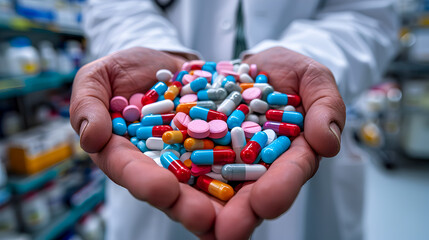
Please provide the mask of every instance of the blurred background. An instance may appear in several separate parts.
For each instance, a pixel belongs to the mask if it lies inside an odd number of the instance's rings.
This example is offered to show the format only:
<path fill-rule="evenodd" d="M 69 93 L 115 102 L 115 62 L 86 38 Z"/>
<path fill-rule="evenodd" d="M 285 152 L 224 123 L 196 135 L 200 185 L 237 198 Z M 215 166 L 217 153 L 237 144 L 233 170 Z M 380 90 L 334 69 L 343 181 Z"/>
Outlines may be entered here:
<path fill-rule="evenodd" d="M 0 219 L 0 239 L 104 239 L 105 226 L 103 220 L 104 184 L 105 177 L 80 148 L 78 137 L 70 127 L 68 111 L 72 84 L 75 73 L 84 64 L 93 60 L 87 55 L 85 37 L 81 28 L 81 14 L 85 0 L 0 0 Z M 350 181 L 362 181 L 362 185 L 355 191 L 361 193 L 356 199 L 353 194 L 345 196 L 364 210 L 359 217 L 363 223 L 357 235 L 364 239 L 429 239 L 429 174 L 429 0 L 396 0 L 396 10 L 401 17 L 402 28 L 398 36 L 401 46 L 397 56 L 385 72 L 383 83 L 365 91 L 347 111 L 348 117 L 347 124 L 351 130 L 343 134 L 344 144 L 351 144 L 357 157 L 350 164 L 364 179 L 354 179 L 352 175 L 340 182 L 332 183 L 330 177 L 335 175 L 335 163 L 322 162 L 320 171 L 309 183 L 306 189 L 313 189 L 306 207 L 308 212 L 319 212 L 303 220 L 313 231 L 306 231 L 304 239 L 317 239 L 322 234 L 330 239 L 344 239 L 349 233 L 334 232 L 331 228 L 330 216 L 337 214 L 347 214 L 347 206 L 340 208 L 341 213 L 322 211 L 336 202 L 317 201 L 317 194 L 337 194 L 324 186 L 332 184 L 342 184 L 345 189 Z"/>

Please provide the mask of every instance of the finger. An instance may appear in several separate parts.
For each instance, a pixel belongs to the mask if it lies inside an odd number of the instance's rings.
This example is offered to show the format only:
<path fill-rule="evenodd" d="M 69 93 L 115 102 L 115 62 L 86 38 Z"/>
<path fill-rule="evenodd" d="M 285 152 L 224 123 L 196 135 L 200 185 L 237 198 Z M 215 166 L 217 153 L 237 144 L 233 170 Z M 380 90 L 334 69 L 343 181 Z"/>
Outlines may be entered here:
<path fill-rule="evenodd" d="M 166 169 L 160 167 L 150 158 L 141 153 L 131 142 L 125 138 L 113 134 L 111 139 L 100 153 L 91 154 L 91 157 L 103 172 L 116 183 L 129 190 L 132 195 L 138 199 L 145 201 L 154 206 L 161 209 L 166 209 L 170 207 L 175 203 L 179 196 L 179 184 L 175 176 Z"/>
<path fill-rule="evenodd" d="M 344 127 L 346 114 L 344 103 L 338 91 L 334 78 L 329 70 L 322 65 L 316 62 L 311 62 L 301 80 L 300 92 L 303 106 L 306 111 L 304 123 L 304 136 L 313 149 L 320 155 L 326 157 L 331 157 L 336 155 L 340 151 L 341 132 Z"/>
<path fill-rule="evenodd" d="M 111 97 L 107 73 L 103 60 L 98 60 L 82 68 L 77 74 L 74 81 L 70 109 L 70 121 L 72 126 L 77 133 L 79 133 L 81 146 L 86 152 L 93 153 L 99 151 L 108 141 L 112 135 L 111 130 L 112 128 L 110 116 L 108 110 L 108 101 Z"/>
<path fill-rule="evenodd" d="M 253 211 L 250 205 L 250 196 L 251 190 L 253 185 L 247 185 L 240 189 L 233 198 L 230 199 L 219 214 L 216 220 L 215 231 L 217 239 L 249 239 L 249 238 L 256 227 L 260 224 L 261 220 Z"/>
<path fill-rule="evenodd" d="M 174 220 L 181 222 L 183 226 L 201 238 L 210 239 L 214 237 L 214 233 L 212 231 L 216 216 L 216 208 L 220 207 L 219 204 L 210 200 L 205 193 L 201 192 L 190 186 L 186 184 L 180 184 L 180 194 L 176 202 L 168 209 L 163 210 Z"/>
<path fill-rule="evenodd" d="M 249 199 L 252 208 L 256 215 L 264 219 L 272 219 L 277 217 L 289 209 L 299 192 L 301 187 L 307 180 L 311 178 L 318 168 L 318 159 L 306 141 L 301 135 L 292 142 L 290 149 L 283 154 L 273 163 L 265 174 L 253 184 L 253 187 Z"/>

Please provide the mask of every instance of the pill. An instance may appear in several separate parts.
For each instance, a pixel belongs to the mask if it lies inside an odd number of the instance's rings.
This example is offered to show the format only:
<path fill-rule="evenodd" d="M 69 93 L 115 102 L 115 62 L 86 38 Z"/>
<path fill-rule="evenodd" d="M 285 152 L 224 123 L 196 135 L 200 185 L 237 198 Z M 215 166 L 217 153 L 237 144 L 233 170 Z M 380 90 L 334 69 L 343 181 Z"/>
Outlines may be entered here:
<path fill-rule="evenodd" d="M 233 71 L 233 64 L 231 62 L 227 61 L 222 61 L 218 62 L 216 66 L 216 70 L 218 73 L 223 70 Z"/>
<path fill-rule="evenodd" d="M 180 157 L 180 160 L 185 163 L 186 160 L 190 160 L 190 155 L 191 157 L 192 152 L 187 152 L 183 153 Z M 189 168 L 191 167 L 190 165 Z"/>
<path fill-rule="evenodd" d="M 269 94 L 274 92 L 274 88 L 272 86 L 268 85 L 266 87 L 262 89 L 262 93 L 261 98 L 263 101 L 267 101 L 267 98 Z"/>
<path fill-rule="evenodd" d="M 246 163 L 250 164 L 255 162 L 258 156 L 261 151 L 265 146 L 268 138 L 266 133 L 261 131 L 254 134 L 254 135 L 242 150 L 240 154 L 241 160 L 245 163 Z"/>
<path fill-rule="evenodd" d="M 202 100 L 200 101 L 207 100 L 216 101 L 225 99 L 227 96 L 227 92 L 225 89 L 221 88 L 218 88 L 214 89 L 210 89 L 202 90 L 197 93 L 198 100 Z M 194 101 L 196 101 L 195 99 Z"/>
<path fill-rule="evenodd" d="M 184 147 L 186 150 L 191 152 L 192 151 L 206 149 L 212 149 L 214 148 L 214 144 L 212 140 L 207 139 L 203 139 L 187 138 L 184 142 Z"/>
<path fill-rule="evenodd" d="M 141 121 L 141 125 L 144 126 L 151 126 L 162 125 L 166 125 L 170 124 L 175 115 L 174 113 L 168 113 L 164 114 L 152 114 L 144 116 Z"/>
<path fill-rule="evenodd" d="M 242 97 L 240 93 L 241 92 L 233 91 L 235 92 L 231 92 L 227 97 L 221 104 L 218 108 L 217 111 L 221 112 L 227 115 L 228 116 L 231 114 L 240 103 L 242 101 Z"/>
<path fill-rule="evenodd" d="M 157 101 L 159 96 L 163 95 L 168 88 L 168 86 L 163 82 L 157 82 L 145 95 L 142 99 L 142 104 L 145 105 L 156 102 Z"/>
<path fill-rule="evenodd" d="M 247 73 L 243 73 L 242 75 L 241 73 L 239 79 L 240 83 L 253 83 L 254 81 L 251 76 L 250 77 Z"/>
<path fill-rule="evenodd" d="M 264 114 L 265 114 L 269 107 L 268 103 L 262 100 L 258 99 L 252 99 L 249 105 L 252 111 L 257 113 Z"/>
<path fill-rule="evenodd" d="M 227 121 L 228 128 L 231 129 L 235 127 L 241 126 L 245 119 L 247 114 L 249 113 L 249 108 L 244 104 L 240 104 L 231 114 L 228 118 Z"/>
<path fill-rule="evenodd" d="M 167 144 L 164 143 L 162 139 L 163 138 L 155 137 L 149 137 L 146 141 L 146 147 L 151 150 L 163 150 L 166 146 L 167 148 Z"/>
<path fill-rule="evenodd" d="M 191 160 L 194 164 L 201 165 L 225 164 L 232 163 L 235 161 L 235 153 L 232 149 L 224 150 L 216 150 L 210 149 L 212 150 L 195 150 L 191 155 Z"/>
<path fill-rule="evenodd" d="M 213 120 L 209 122 L 208 122 L 210 129 L 210 131 L 209 138 L 216 139 L 223 138 L 228 132 L 228 128 L 227 123 L 223 120 Z"/>
<path fill-rule="evenodd" d="M 185 74 L 182 79 L 182 85 L 186 85 L 190 83 L 196 79 L 197 77 L 197 76 L 189 74 Z"/>
<path fill-rule="evenodd" d="M 159 158 L 161 155 L 160 151 L 150 151 L 148 150 L 144 152 L 144 156 L 145 155 L 153 159 L 155 158 Z"/>
<path fill-rule="evenodd" d="M 127 129 L 128 135 L 133 137 L 137 135 L 136 134 L 137 129 L 141 127 L 142 126 L 141 123 L 131 123 L 133 124 L 128 125 Z"/>
<path fill-rule="evenodd" d="M 137 145 L 137 144 L 140 140 L 136 137 L 132 137 L 131 136 L 130 141 L 133 145 Z"/>
<path fill-rule="evenodd" d="M 180 130 L 178 131 L 168 131 L 164 132 L 162 136 L 162 140 L 167 144 L 172 144 L 183 143 L 188 136 L 187 131 L 188 130 Z"/>
<path fill-rule="evenodd" d="M 245 121 L 247 121 L 254 122 L 259 124 L 259 119 L 258 115 L 254 114 L 248 114 L 245 119 Z"/>
<path fill-rule="evenodd" d="M 241 127 L 244 131 L 246 138 L 252 138 L 254 134 L 261 131 L 262 130 L 261 126 L 257 123 L 249 121 L 246 121 L 242 123 Z"/>
<path fill-rule="evenodd" d="M 286 94 L 288 98 L 288 104 L 289 104 L 295 107 L 299 106 L 300 102 L 301 104 L 301 100 L 300 96 L 291 94 Z"/>
<path fill-rule="evenodd" d="M 267 100 L 268 104 L 273 105 L 287 105 L 288 103 L 288 96 L 286 94 L 277 92 L 273 92 L 275 93 L 270 93 L 267 98 Z"/>
<path fill-rule="evenodd" d="M 275 130 L 270 129 L 266 129 L 262 131 L 265 132 L 267 135 L 267 141 L 266 145 L 270 144 L 271 143 L 276 139 L 277 139 L 277 134 L 273 131 Z"/>
<path fill-rule="evenodd" d="M 203 175 L 198 177 L 196 184 L 197 187 L 201 190 L 223 201 L 227 201 L 231 198 L 232 198 L 235 193 L 232 187 L 229 185 L 225 183 L 218 180 L 216 180 L 206 175 Z"/>
<path fill-rule="evenodd" d="M 217 74 L 212 75 L 214 76 L 214 79 L 212 83 L 212 88 L 216 88 L 216 89 L 221 87 L 222 82 L 225 77 L 224 75 L 219 74 L 215 75 Z"/>
<path fill-rule="evenodd" d="M 226 121 L 228 117 L 223 113 L 205 108 L 197 106 L 195 106 L 191 108 L 189 112 L 189 116 L 193 119 L 200 119 L 204 120 L 208 122 L 208 121 L 217 120 L 215 119 Z"/>
<path fill-rule="evenodd" d="M 260 74 L 255 78 L 255 83 L 268 83 L 268 79 L 266 75 Z"/>
<path fill-rule="evenodd" d="M 160 159 L 163 166 L 165 168 L 171 171 L 177 178 L 180 182 L 187 183 L 190 178 L 191 174 L 190 170 L 181 162 L 177 156 L 170 152 L 165 152 L 165 153 L 161 155 Z"/>
<path fill-rule="evenodd" d="M 139 120 L 140 116 L 140 111 L 137 106 L 133 105 L 129 105 L 123 109 L 122 114 L 125 120 L 129 122 L 133 122 Z"/>
<path fill-rule="evenodd" d="M 229 76 L 233 77 L 236 80 L 240 79 L 239 78 L 239 74 L 233 70 L 222 70 L 218 73 L 220 74 L 228 77 Z"/>
<path fill-rule="evenodd" d="M 192 163 L 191 166 L 191 174 L 194 176 L 198 176 L 206 174 L 210 172 L 211 172 L 211 165 L 199 165 Z"/>
<path fill-rule="evenodd" d="M 198 102 L 196 101 L 198 101 L 198 97 L 197 94 L 187 94 L 183 96 L 180 99 L 180 103 Z M 201 92 L 200 90 L 199 92 Z"/>
<path fill-rule="evenodd" d="M 264 166 L 257 164 L 225 164 L 221 170 L 221 174 L 223 178 L 229 181 L 250 181 L 259 179 L 267 170 Z"/>
<path fill-rule="evenodd" d="M 270 86 L 268 83 L 241 83 L 240 86 L 241 87 L 243 91 L 247 89 L 252 87 L 256 87 L 262 90 L 262 91 L 266 88 Z"/>
<path fill-rule="evenodd" d="M 250 88 L 249 88 L 243 91 L 242 96 L 244 101 L 248 104 L 254 99 L 260 99 L 262 95 L 262 90 L 258 88 L 254 87 Z"/>
<path fill-rule="evenodd" d="M 181 112 L 177 112 L 172 121 L 177 128 L 181 130 L 187 130 L 188 124 L 193 120 L 185 113 Z"/>
<path fill-rule="evenodd" d="M 297 109 L 293 106 L 291 105 L 288 105 L 284 106 L 280 106 L 278 109 L 278 110 L 289 111 L 295 112 L 296 110 Z"/>
<path fill-rule="evenodd" d="M 225 165 L 221 165 L 215 164 L 210 166 L 212 166 L 212 171 L 215 173 L 221 173 L 222 167 Z"/>
<path fill-rule="evenodd" d="M 142 93 L 136 93 L 132 95 L 129 100 L 129 104 L 132 105 L 136 106 L 139 110 L 143 107 L 142 100 L 144 96 L 144 94 Z"/>
<path fill-rule="evenodd" d="M 167 69 L 161 69 L 156 72 L 156 76 L 157 80 L 162 82 L 166 82 L 170 81 L 173 76 L 172 72 Z"/>
<path fill-rule="evenodd" d="M 190 64 L 190 69 L 193 70 L 200 70 L 205 63 L 205 61 L 203 60 L 192 60 L 188 63 Z"/>
<path fill-rule="evenodd" d="M 222 145 L 229 145 L 231 142 L 231 135 L 229 131 L 228 131 L 226 135 L 224 137 L 216 139 L 214 138 L 212 139 L 215 144 Z"/>
<path fill-rule="evenodd" d="M 294 137 L 299 135 L 300 131 L 300 130 L 299 126 L 295 124 L 283 123 L 268 121 L 264 124 L 264 129 L 271 129 L 275 131 L 278 135 L 282 135 L 290 137 Z"/>
<path fill-rule="evenodd" d="M 198 119 L 194 120 L 192 120 L 188 125 L 187 131 L 189 136 L 194 138 L 201 139 L 208 137 L 210 133 L 210 129 L 209 125 L 206 121 Z"/>
<path fill-rule="evenodd" d="M 227 82 L 224 87 L 228 94 L 234 91 L 241 92 L 242 90 L 240 86 L 232 82 Z"/>
<path fill-rule="evenodd" d="M 172 131 L 172 129 L 170 126 L 166 125 L 159 125 L 157 126 L 145 126 L 138 128 L 136 132 L 136 136 L 140 139 L 147 139 L 150 137 L 162 137 L 163 133 L 167 131 Z"/>
<path fill-rule="evenodd" d="M 177 81 L 181 83 L 183 85 L 182 79 L 183 81 L 183 76 L 186 74 L 188 74 L 188 72 L 183 70 L 179 72 L 177 72 L 177 76 L 175 73 L 175 77 L 174 75 L 172 80 L 175 81 Z"/>
<path fill-rule="evenodd" d="M 222 82 L 221 87 L 225 87 L 225 85 L 228 81 L 229 82 L 235 83 L 236 81 L 234 77 L 230 75 L 226 77 L 222 80 Z"/>
<path fill-rule="evenodd" d="M 142 140 L 141 140 L 137 142 L 136 146 L 140 151 L 144 153 L 144 152 L 149 151 L 149 150 L 146 145 L 146 142 Z"/>
<path fill-rule="evenodd" d="M 263 162 L 270 164 L 273 162 L 290 147 L 291 142 L 289 138 L 285 136 L 280 136 L 270 144 L 263 148 L 261 152 L 261 157 Z"/>
<path fill-rule="evenodd" d="M 214 62 L 205 62 L 205 64 L 203 65 L 201 69 L 208 72 L 212 73 L 212 74 L 216 72 L 216 63 Z"/>
<path fill-rule="evenodd" d="M 182 87 L 180 94 L 182 96 L 187 94 L 196 93 L 200 90 L 204 89 L 207 85 L 207 79 L 203 77 L 199 77 L 190 83 Z"/>
<path fill-rule="evenodd" d="M 213 149 L 217 150 L 221 150 L 232 149 L 230 146 L 226 145 L 227 146 L 218 145 L 213 148 Z"/>
<path fill-rule="evenodd" d="M 176 81 L 174 82 L 172 82 L 170 86 L 169 86 L 167 90 L 164 94 L 164 98 L 166 99 L 173 100 L 179 95 L 182 85 L 180 82 Z"/>
<path fill-rule="evenodd" d="M 170 113 L 174 108 L 174 103 L 170 100 L 165 100 L 161 101 L 148 104 L 143 107 L 141 111 L 141 115 L 144 116 L 148 115 L 149 114 L 157 114 Z"/>
<path fill-rule="evenodd" d="M 255 64 L 251 64 L 250 66 L 249 73 L 252 78 L 256 78 L 258 70 L 257 69 L 257 65 Z"/>
<path fill-rule="evenodd" d="M 244 131 L 241 127 L 234 127 L 231 131 L 231 135 L 232 147 L 234 151 L 236 154 L 236 158 L 235 162 L 239 163 L 243 163 L 241 159 L 240 154 L 242 150 L 246 144 L 246 139 Z"/>
<path fill-rule="evenodd" d="M 258 123 L 261 125 L 263 125 L 267 120 L 266 116 L 264 115 L 260 115 L 258 116 L 259 120 Z"/>
<path fill-rule="evenodd" d="M 122 112 L 125 107 L 128 106 L 128 101 L 125 97 L 119 96 L 114 96 L 110 101 L 110 110 L 113 112 Z"/>
<path fill-rule="evenodd" d="M 212 78 L 212 74 L 210 72 L 202 70 L 195 70 L 193 73 L 193 75 L 197 77 L 201 77 L 206 78 L 207 82 L 210 83 Z"/>
<path fill-rule="evenodd" d="M 295 124 L 302 126 L 303 125 L 303 121 L 304 119 L 302 114 L 298 112 L 286 111 L 270 109 L 266 113 L 266 118 L 271 121 L 282 122 L 290 123 Z"/>
<path fill-rule="evenodd" d="M 220 173 L 210 172 L 206 174 L 205 175 L 221 182 L 226 183 L 227 183 L 227 180 L 223 178 L 221 174 Z"/>
<path fill-rule="evenodd" d="M 182 103 L 177 106 L 176 111 L 177 112 L 183 112 L 187 114 L 189 114 L 190 109 L 195 106 L 198 106 L 206 108 L 213 110 L 215 110 L 217 109 L 216 104 L 212 101 L 198 101 L 196 102 Z"/>
<path fill-rule="evenodd" d="M 113 113 L 111 114 L 112 122 L 112 130 L 114 134 L 124 136 L 127 131 L 127 126 L 125 120 L 120 113 Z"/>
<path fill-rule="evenodd" d="M 238 71 L 237 69 L 237 73 L 241 75 L 242 74 L 248 74 L 250 69 L 250 66 L 246 63 L 241 63 L 239 66 Z"/>

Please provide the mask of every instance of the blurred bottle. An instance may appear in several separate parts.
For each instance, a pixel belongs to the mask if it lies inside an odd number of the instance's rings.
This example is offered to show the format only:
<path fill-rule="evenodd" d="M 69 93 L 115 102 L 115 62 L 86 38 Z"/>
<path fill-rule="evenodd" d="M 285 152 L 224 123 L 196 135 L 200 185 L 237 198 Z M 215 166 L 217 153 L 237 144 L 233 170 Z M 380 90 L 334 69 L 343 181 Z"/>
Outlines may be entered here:
<path fill-rule="evenodd" d="M 57 54 L 54 48 L 52 43 L 48 41 L 41 41 L 39 45 L 39 48 L 41 60 L 41 70 L 44 72 L 57 72 L 58 68 L 57 66 L 58 58 Z"/>
<path fill-rule="evenodd" d="M 6 50 L 4 59 L 7 64 L 8 75 L 12 76 L 29 75 L 34 75 L 40 73 L 40 59 L 37 51 L 31 44 L 30 38 L 22 37 L 16 37 L 9 42 L 9 46 Z"/>

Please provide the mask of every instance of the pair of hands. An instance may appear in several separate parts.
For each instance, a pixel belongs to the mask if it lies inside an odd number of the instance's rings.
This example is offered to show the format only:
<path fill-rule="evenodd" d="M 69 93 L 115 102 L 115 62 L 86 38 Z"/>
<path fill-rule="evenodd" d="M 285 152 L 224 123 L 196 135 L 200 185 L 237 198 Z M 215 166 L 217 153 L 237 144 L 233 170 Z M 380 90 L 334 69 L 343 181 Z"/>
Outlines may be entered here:
<path fill-rule="evenodd" d="M 118 184 L 126 188 L 136 198 L 147 202 L 166 213 L 171 219 L 178 221 L 199 237 L 205 239 L 248 239 L 255 228 L 265 219 L 277 218 L 290 207 L 305 182 L 313 176 L 317 169 L 320 156 L 328 157 L 336 155 L 340 149 L 340 135 L 345 123 L 345 106 L 339 93 L 333 76 L 326 67 L 307 57 L 278 46 L 246 58 L 244 62 L 257 64 L 259 70 L 267 72 L 270 77 L 269 81 L 276 91 L 300 95 L 303 103 L 297 110 L 303 113 L 305 117 L 304 127 L 305 131 L 293 141 L 291 147 L 273 163 L 267 172 L 257 181 L 243 187 L 225 204 L 186 184 L 180 183 L 171 172 L 158 166 L 153 160 L 143 154 L 128 139 L 113 134 L 109 112 L 109 101 L 111 97 L 119 95 L 128 98 L 136 92 L 146 92 L 156 81 L 155 75 L 158 69 L 168 69 L 172 72 L 178 71 L 185 60 L 181 57 L 145 48 L 135 48 L 121 51 L 95 61 L 85 66 L 78 72 L 74 82 L 70 110 L 72 127 L 79 133 L 82 148 L 89 153 L 92 159 L 108 177 Z"/>

